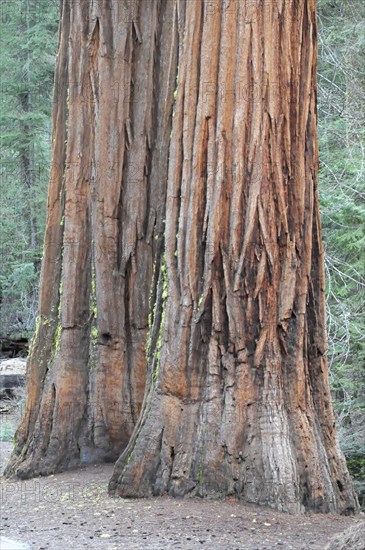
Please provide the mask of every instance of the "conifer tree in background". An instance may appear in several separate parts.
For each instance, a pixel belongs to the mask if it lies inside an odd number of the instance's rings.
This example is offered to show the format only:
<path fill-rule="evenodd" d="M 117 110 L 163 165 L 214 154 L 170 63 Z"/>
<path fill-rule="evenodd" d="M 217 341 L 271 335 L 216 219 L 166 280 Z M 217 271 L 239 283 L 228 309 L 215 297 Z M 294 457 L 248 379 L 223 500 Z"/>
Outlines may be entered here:
<path fill-rule="evenodd" d="M 38 286 L 45 221 L 46 194 L 50 159 L 50 120 L 52 104 L 51 97 L 57 39 L 59 2 L 55 0 L 4 0 L 0 6 L 1 30 L 0 68 L 1 76 L 0 153 L 1 157 L 0 176 L 0 249 L 1 255 L 0 278 L 0 336 L 29 336 L 34 329 L 38 297 Z"/>
<path fill-rule="evenodd" d="M 365 87 L 365 4 L 362 0 L 340 1 L 319 0 L 319 66 L 318 70 L 319 102 L 320 174 L 320 192 L 326 264 L 330 373 L 340 441 L 355 480 L 361 503 L 365 507 L 365 433 L 364 410 L 365 380 L 365 174 L 365 113 L 364 109 Z"/>

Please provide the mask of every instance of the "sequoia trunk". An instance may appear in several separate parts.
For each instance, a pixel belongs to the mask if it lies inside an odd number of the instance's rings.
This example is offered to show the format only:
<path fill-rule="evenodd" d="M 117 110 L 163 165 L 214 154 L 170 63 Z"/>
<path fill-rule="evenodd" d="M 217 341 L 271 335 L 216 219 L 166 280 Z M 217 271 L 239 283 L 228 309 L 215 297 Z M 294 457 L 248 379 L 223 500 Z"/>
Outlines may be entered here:
<path fill-rule="evenodd" d="M 53 151 L 48 200 L 48 212 L 37 327 L 28 364 L 28 394 L 25 415 L 16 436 L 16 446 L 6 473 L 26 477 L 74 467 L 81 463 L 116 459 L 128 442 L 141 408 L 146 378 L 145 346 L 148 329 L 150 289 L 153 282 L 153 265 L 161 256 L 167 173 L 168 146 L 171 130 L 172 109 L 177 70 L 177 29 L 173 24 L 174 3 L 167 0 L 131 2 L 71 2 L 64 0 L 62 8 L 58 59 L 55 82 L 53 124 Z"/>
<path fill-rule="evenodd" d="M 326 352 L 323 256 L 317 192 L 316 87 L 317 38 L 314 0 L 263 2 L 221 1 L 186 2 L 181 23 L 178 82 L 169 158 L 164 264 L 160 267 L 160 281 L 149 351 L 149 374 L 142 414 L 128 446 L 118 461 L 110 484 L 110 492 L 123 496 L 143 497 L 153 495 L 235 495 L 248 501 L 294 512 L 308 510 L 350 513 L 357 505 L 346 465 L 336 440 L 334 416 L 331 405 Z"/>

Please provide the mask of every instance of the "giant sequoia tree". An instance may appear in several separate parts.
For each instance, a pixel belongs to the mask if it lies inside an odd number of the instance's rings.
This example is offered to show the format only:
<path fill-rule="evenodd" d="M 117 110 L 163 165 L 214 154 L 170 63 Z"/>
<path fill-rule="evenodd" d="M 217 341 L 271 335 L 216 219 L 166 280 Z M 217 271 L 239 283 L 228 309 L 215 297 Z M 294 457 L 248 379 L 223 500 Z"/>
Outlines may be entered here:
<path fill-rule="evenodd" d="M 68 2 L 63 3 L 55 95 L 53 154 L 38 325 L 28 367 L 28 399 L 25 417 L 17 433 L 17 445 L 6 472 L 26 477 L 76 466 L 83 461 L 117 460 L 109 492 L 126 496 L 173 495 L 232 495 L 285 510 L 354 511 L 357 506 L 345 462 L 336 440 L 327 373 L 323 262 L 317 188 L 316 100 L 316 25 L 314 0 L 281 0 L 268 2 L 245 0 L 113 0 Z"/>

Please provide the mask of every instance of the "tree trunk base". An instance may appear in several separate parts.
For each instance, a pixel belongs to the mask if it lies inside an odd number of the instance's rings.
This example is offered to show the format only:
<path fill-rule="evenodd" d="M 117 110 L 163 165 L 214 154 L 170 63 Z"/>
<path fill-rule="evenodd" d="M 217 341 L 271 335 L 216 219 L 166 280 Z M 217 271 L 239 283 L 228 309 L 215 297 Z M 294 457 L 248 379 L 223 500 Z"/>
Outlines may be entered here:
<path fill-rule="evenodd" d="M 250 452 L 250 444 L 245 446 L 235 445 L 230 437 L 236 427 L 229 421 L 203 423 L 203 417 L 207 418 L 210 404 L 187 404 L 176 397 L 156 395 L 152 396 L 127 447 L 117 462 L 109 486 L 109 494 L 126 498 L 146 498 L 165 495 L 176 497 L 199 497 L 217 500 L 228 497 L 233 497 L 248 503 L 272 507 L 280 511 L 297 514 L 307 512 L 353 514 L 359 509 L 346 468 L 345 461 L 341 462 L 341 454 L 336 457 L 337 468 L 341 465 L 341 475 L 337 469 L 337 475 L 342 482 L 335 480 L 328 464 L 323 466 L 320 480 L 315 474 L 311 462 L 318 464 L 318 460 L 308 455 L 306 464 L 299 466 L 298 458 L 284 439 L 264 439 Z M 217 410 L 211 412 L 213 418 L 219 419 L 219 414 Z M 308 470 L 306 482 L 303 481 L 303 471 Z M 271 464 L 272 468 L 265 471 L 263 464 Z M 256 438 L 252 432 L 252 442 Z"/>

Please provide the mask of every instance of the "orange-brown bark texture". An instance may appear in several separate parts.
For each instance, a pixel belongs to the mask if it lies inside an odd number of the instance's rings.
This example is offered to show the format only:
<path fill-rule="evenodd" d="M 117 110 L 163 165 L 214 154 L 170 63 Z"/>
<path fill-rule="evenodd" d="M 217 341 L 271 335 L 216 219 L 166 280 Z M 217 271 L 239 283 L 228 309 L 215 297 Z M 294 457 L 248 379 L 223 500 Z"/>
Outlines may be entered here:
<path fill-rule="evenodd" d="M 119 455 L 109 487 L 110 494 L 133 497 L 168 494 L 175 496 L 230 496 L 292 512 L 307 511 L 353 513 L 358 507 L 344 458 L 337 442 L 329 388 L 326 343 L 323 257 L 317 188 L 316 91 L 317 34 L 315 0 L 137 0 L 64 3 L 55 92 L 53 159 L 64 166 L 51 179 L 42 277 L 39 325 L 29 363 L 27 409 L 17 435 L 17 445 L 7 471 L 24 477 L 76 466 L 82 461 L 113 460 Z"/>

